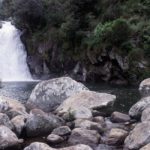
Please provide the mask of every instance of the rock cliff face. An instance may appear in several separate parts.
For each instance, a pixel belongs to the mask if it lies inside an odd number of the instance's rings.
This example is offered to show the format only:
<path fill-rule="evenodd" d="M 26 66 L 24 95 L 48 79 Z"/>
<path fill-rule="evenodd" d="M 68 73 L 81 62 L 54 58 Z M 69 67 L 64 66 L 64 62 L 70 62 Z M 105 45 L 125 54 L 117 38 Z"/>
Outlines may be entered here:
<path fill-rule="evenodd" d="M 128 72 L 130 68 L 130 64 L 128 57 L 125 57 L 118 53 L 113 49 L 109 51 L 103 50 L 100 54 L 96 55 L 89 51 L 87 51 L 83 57 L 84 61 L 81 59 L 74 59 L 74 58 L 73 54 L 64 53 L 59 46 L 59 44 L 51 39 L 48 40 L 43 42 L 35 41 L 37 42 L 30 41 L 27 39 L 31 39 L 30 35 L 24 34 L 22 37 L 22 41 L 23 41 L 26 47 L 28 56 L 27 61 L 28 64 L 31 72 L 34 78 L 46 79 L 53 75 L 60 75 L 58 74 L 64 75 L 68 74 L 69 75 L 77 80 L 82 81 L 100 81 L 104 81 L 113 83 L 118 84 L 127 84 L 128 82 Z"/>

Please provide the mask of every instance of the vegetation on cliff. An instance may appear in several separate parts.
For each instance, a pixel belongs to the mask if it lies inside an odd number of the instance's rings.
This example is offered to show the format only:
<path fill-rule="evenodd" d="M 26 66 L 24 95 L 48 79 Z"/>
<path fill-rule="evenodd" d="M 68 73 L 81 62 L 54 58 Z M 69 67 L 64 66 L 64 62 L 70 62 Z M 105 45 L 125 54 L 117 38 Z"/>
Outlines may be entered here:
<path fill-rule="evenodd" d="M 76 73 L 82 74 L 86 73 L 87 79 L 100 79 L 111 82 L 120 80 L 129 82 L 143 79 L 150 75 L 150 18 L 149 20 L 150 12 L 150 0 L 73 0 L 4 0 L 0 14 L 1 18 L 7 18 L 12 17 L 16 25 L 21 29 L 25 31 L 23 40 L 27 48 L 28 54 L 32 59 L 38 58 L 42 69 L 42 71 L 35 70 L 36 67 L 29 61 L 29 65 L 32 72 L 36 74 L 43 74 L 45 64 L 51 72 L 69 72 L 76 66 Z M 80 64 L 78 68 L 76 64 Z"/>

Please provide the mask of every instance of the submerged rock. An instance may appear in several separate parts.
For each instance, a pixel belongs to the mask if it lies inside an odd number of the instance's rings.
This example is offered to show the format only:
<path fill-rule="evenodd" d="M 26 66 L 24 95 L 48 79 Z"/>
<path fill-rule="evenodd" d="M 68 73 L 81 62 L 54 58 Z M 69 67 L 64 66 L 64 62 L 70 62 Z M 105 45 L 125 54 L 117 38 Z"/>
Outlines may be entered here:
<path fill-rule="evenodd" d="M 81 92 L 72 96 L 67 99 L 58 107 L 56 111 L 57 111 L 59 115 L 64 115 L 65 113 L 69 113 L 74 111 L 81 107 L 86 107 L 84 108 L 92 109 L 100 111 L 105 108 L 105 110 L 110 109 L 113 105 L 116 99 L 116 96 L 110 94 L 94 92 L 92 91 L 85 91 Z"/>
<path fill-rule="evenodd" d="M 53 111 L 54 110 L 67 98 L 79 92 L 84 90 L 88 90 L 83 84 L 79 83 L 68 77 L 60 77 L 62 78 L 58 78 L 50 80 L 40 82 L 34 89 L 31 94 L 30 97 L 27 102 L 27 107 L 31 109 L 38 108 L 44 111 L 49 112 Z"/>
<path fill-rule="evenodd" d="M 126 139 L 125 142 L 125 148 L 129 149 L 130 150 L 135 150 L 135 149 L 137 150 L 144 146 L 145 145 L 149 143 L 150 143 L 150 122 L 142 122 L 144 123 L 140 123 L 137 125 L 136 126 L 130 133 Z"/>
<path fill-rule="evenodd" d="M 140 119 L 142 113 L 144 109 L 147 109 L 145 108 L 150 107 L 150 97 L 147 97 L 143 98 L 131 107 L 129 111 L 129 116 L 130 114 L 131 118 Z"/>
<path fill-rule="evenodd" d="M 100 136 L 97 131 L 93 130 L 89 130 L 81 128 L 75 128 L 72 132 L 72 133 L 68 141 L 69 143 L 74 145 L 79 144 L 83 144 L 88 145 L 92 147 L 94 147 L 98 144 L 100 140 Z"/>
<path fill-rule="evenodd" d="M 23 140 L 19 140 L 15 134 L 8 128 L 4 126 L 0 126 L 0 149 L 5 149 L 13 147 L 15 147 L 19 146 L 19 144 L 23 142 Z"/>
<path fill-rule="evenodd" d="M 142 97 L 145 97 L 150 96 L 150 78 L 147 79 L 143 80 L 145 81 L 142 81 L 139 87 L 139 90 Z"/>

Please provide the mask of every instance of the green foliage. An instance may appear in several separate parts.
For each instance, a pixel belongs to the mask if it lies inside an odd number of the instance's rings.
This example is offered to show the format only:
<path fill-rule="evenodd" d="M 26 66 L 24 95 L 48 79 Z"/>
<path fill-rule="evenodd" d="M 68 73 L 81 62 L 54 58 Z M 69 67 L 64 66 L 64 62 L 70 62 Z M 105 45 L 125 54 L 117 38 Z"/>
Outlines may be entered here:
<path fill-rule="evenodd" d="M 145 60 L 149 63 L 150 57 L 150 22 L 149 18 L 150 14 L 150 0 L 82 0 L 4 0 L 1 7 L 0 12 L 0 18 L 6 18 L 12 17 L 16 25 L 21 29 L 27 29 L 30 39 L 27 39 L 29 47 L 28 48 L 29 52 L 36 53 L 38 50 L 38 44 L 47 45 L 56 45 L 61 51 L 64 55 L 68 55 L 71 59 L 75 59 L 79 61 L 83 61 L 88 62 L 87 54 L 90 50 L 90 57 L 96 57 L 101 55 L 101 51 L 106 50 L 106 51 L 115 50 L 124 57 L 128 57 L 132 67 L 137 67 L 137 61 L 140 61 L 140 59 Z M 49 55 L 51 51 L 50 46 L 45 46 L 43 51 L 46 51 L 44 58 L 49 59 Z M 137 71 L 132 71 L 129 72 L 134 75 Z M 141 72 L 147 72 L 144 74 L 149 74 L 149 71 L 143 71 Z M 142 76 L 141 73 L 137 73 L 139 77 Z"/>

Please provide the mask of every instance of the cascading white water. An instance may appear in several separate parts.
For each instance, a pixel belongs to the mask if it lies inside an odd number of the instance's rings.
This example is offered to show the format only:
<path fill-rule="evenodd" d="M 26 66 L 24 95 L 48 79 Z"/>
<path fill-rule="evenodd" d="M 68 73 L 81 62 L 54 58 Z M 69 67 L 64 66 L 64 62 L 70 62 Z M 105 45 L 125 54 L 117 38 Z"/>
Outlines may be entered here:
<path fill-rule="evenodd" d="M 3 81 L 31 81 L 32 79 L 29 69 L 26 62 L 26 54 L 24 46 L 22 43 L 20 38 L 21 32 L 12 25 L 11 22 L 2 22 L 2 28 L 0 28 L 0 79 Z"/>

